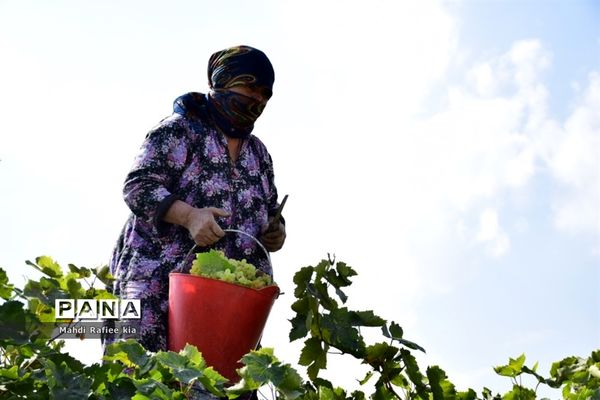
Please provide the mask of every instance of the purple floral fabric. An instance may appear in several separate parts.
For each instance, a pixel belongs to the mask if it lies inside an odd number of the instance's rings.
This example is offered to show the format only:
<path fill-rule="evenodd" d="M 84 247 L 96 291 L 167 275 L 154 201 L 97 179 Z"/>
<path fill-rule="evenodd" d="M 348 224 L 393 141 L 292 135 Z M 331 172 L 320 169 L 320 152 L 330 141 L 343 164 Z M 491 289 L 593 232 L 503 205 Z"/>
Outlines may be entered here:
<path fill-rule="evenodd" d="M 194 245 L 188 231 L 182 227 L 165 223 L 161 218 L 175 200 L 180 199 L 196 207 L 212 207 L 223 208 L 231 213 L 230 217 L 216 219 L 222 228 L 238 229 L 258 238 L 261 228 L 277 208 L 277 195 L 271 158 L 264 144 L 254 135 L 243 141 L 239 156 L 234 165 L 229 157 L 226 138 L 205 120 L 176 113 L 164 120 L 148 134 L 125 181 L 124 198 L 132 213 L 126 222 L 113 253 L 110 263 L 110 271 L 116 279 L 113 289 L 114 293 L 125 298 L 140 298 L 142 306 L 139 341 L 151 351 L 165 350 L 167 341 L 168 274 L 176 268 L 187 269 L 191 266 L 182 264 L 186 255 Z M 271 266 L 263 250 L 251 239 L 243 235 L 229 233 L 213 246 L 225 252 L 228 257 L 246 260 L 272 276 Z M 110 342 L 115 339 L 109 336 L 104 342 Z"/>

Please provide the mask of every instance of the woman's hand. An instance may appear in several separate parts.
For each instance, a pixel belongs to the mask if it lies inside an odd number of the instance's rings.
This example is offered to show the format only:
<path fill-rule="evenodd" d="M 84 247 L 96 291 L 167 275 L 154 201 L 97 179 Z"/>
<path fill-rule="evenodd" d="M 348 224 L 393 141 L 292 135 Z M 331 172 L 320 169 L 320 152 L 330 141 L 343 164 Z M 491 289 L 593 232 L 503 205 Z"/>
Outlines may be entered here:
<path fill-rule="evenodd" d="M 187 214 L 184 225 L 187 229 L 197 245 L 203 247 L 209 246 L 216 242 L 225 235 L 225 233 L 216 222 L 215 217 L 226 217 L 230 215 L 228 212 L 222 209 L 212 207 L 199 209 L 199 208 L 192 207 Z"/>
<path fill-rule="evenodd" d="M 269 218 L 269 223 L 263 227 L 262 233 L 259 239 L 260 241 L 265 247 L 269 252 L 275 252 L 282 248 L 285 241 L 286 237 L 285 225 L 279 222 L 274 227 L 269 228 L 273 218 Z"/>

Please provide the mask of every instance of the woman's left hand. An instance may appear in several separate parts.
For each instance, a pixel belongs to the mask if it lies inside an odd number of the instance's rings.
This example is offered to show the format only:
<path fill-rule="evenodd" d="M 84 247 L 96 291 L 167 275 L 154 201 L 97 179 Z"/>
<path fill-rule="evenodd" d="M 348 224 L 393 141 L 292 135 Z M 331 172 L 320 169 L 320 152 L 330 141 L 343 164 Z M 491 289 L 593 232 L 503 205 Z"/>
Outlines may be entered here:
<path fill-rule="evenodd" d="M 260 241 L 265 247 L 269 252 L 275 252 L 281 249 L 285 241 L 286 236 L 285 225 L 280 222 L 278 222 L 274 229 L 268 230 L 269 225 L 265 226 L 259 239 Z M 271 224 L 271 218 L 268 223 Z"/>

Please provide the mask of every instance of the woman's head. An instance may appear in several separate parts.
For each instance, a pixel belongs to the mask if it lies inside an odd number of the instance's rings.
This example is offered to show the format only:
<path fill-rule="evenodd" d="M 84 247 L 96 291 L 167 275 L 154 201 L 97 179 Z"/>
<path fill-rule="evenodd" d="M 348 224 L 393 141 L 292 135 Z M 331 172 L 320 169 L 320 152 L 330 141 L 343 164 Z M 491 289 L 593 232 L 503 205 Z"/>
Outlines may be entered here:
<path fill-rule="evenodd" d="M 228 136 L 241 138 L 246 137 L 251 133 L 255 121 L 262 112 L 268 100 L 271 96 L 274 79 L 274 70 L 267 56 L 260 50 L 247 46 L 237 46 L 214 53 L 209 59 L 208 74 L 210 90 L 209 95 L 209 105 L 212 116 L 218 128 Z"/>
<path fill-rule="evenodd" d="M 249 46 L 236 46 L 216 52 L 210 57 L 208 65 L 208 78 L 210 88 L 214 90 L 221 89 L 229 89 L 235 87 L 245 87 L 261 93 L 268 98 L 270 98 L 274 81 L 274 71 L 271 63 L 265 54 L 261 51 Z"/>

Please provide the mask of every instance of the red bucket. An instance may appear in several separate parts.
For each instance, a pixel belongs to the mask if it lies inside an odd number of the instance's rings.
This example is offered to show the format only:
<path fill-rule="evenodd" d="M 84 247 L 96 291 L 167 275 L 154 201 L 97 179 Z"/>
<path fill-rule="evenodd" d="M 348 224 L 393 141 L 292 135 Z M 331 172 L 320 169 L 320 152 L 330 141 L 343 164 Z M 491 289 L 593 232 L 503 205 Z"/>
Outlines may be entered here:
<path fill-rule="evenodd" d="M 169 277 L 168 347 L 172 351 L 180 351 L 188 343 L 196 346 L 202 354 L 208 365 L 212 366 L 232 383 L 239 381 L 236 369 L 243 367 L 239 360 L 258 345 L 271 308 L 280 291 L 277 286 L 270 286 L 260 289 L 254 289 L 231 283 L 189 274 L 172 272 Z"/>

